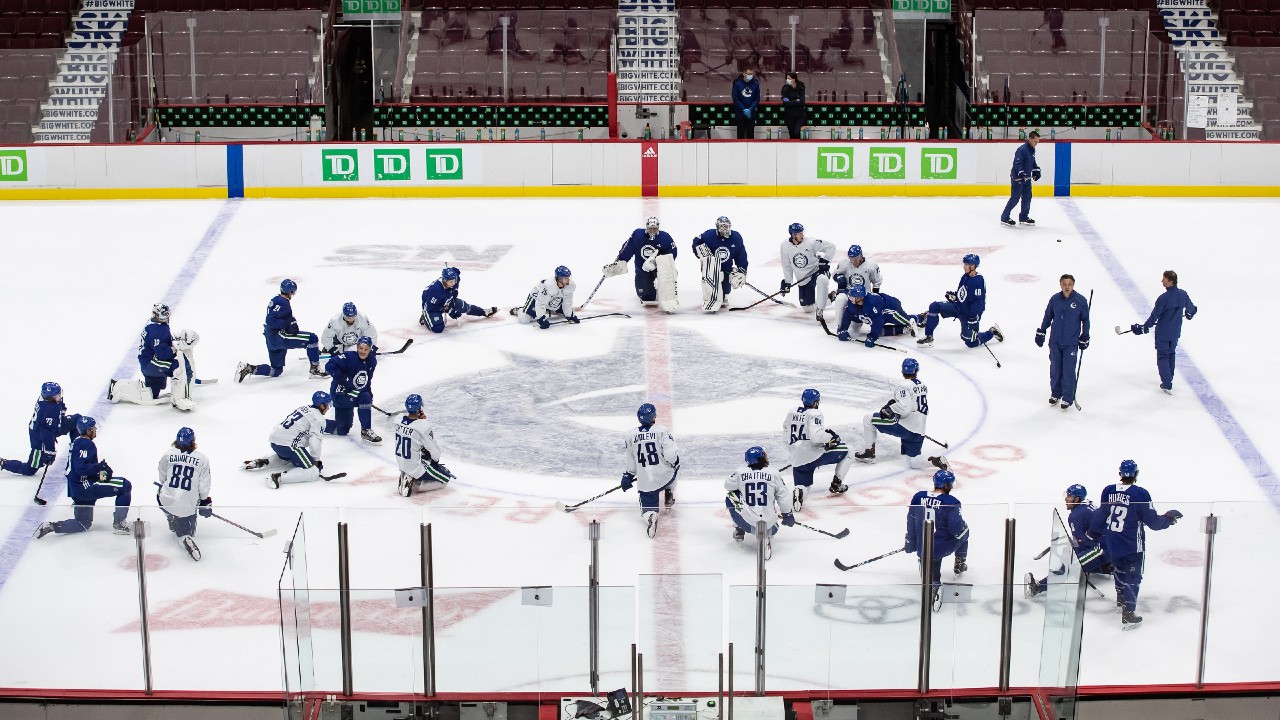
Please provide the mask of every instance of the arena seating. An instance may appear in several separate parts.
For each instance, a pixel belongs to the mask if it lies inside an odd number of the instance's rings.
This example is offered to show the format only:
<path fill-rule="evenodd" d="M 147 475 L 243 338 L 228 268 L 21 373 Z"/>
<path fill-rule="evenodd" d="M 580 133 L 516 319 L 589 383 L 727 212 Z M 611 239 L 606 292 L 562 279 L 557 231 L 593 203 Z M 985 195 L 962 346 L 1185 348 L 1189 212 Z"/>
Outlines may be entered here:
<path fill-rule="evenodd" d="M 39 104 L 47 94 L 48 77 L 56 70 L 57 51 L 48 49 L 27 50 L 0 50 L 0 143 L 25 143 L 31 141 L 31 127 L 38 117 Z"/>

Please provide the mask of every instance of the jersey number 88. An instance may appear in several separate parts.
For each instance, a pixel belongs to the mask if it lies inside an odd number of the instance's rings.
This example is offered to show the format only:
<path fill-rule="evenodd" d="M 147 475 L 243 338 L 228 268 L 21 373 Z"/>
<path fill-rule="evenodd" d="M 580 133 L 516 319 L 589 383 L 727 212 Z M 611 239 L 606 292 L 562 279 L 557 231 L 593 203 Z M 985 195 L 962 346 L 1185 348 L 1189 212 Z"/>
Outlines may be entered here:
<path fill-rule="evenodd" d="M 168 484 L 170 488 L 180 488 L 183 490 L 190 490 L 192 485 L 192 478 L 194 474 L 194 467 L 185 465 L 173 465 L 171 472 L 171 478 Z"/>

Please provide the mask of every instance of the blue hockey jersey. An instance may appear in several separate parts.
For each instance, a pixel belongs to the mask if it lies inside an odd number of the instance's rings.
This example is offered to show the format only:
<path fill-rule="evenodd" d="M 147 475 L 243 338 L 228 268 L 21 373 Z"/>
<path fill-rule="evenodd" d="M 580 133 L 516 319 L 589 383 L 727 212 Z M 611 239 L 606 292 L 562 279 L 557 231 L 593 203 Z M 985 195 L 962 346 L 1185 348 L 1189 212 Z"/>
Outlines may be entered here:
<path fill-rule="evenodd" d="M 363 392 L 372 392 L 371 382 L 377 363 L 377 354 L 371 351 L 367 358 L 362 360 L 356 351 L 349 351 L 332 356 L 326 364 L 325 369 L 331 376 L 331 394 L 336 398 L 341 394 L 353 399 Z"/>
<path fill-rule="evenodd" d="M 986 295 L 985 290 L 985 280 L 981 274 L 976 274 L 971 277 L 966 273 L 961 278 L 956 291 L 957 297 L 958 316 L 963 320 L 976 321 L 980 319 L 985 310 Z"/>
<path fill-rule="evenodd" d="M 104 463 L 99 462 L 95 442 L 86 436 L 77 437 L 72 443 L 67 468 L 67 479 L 69 489 L 74 485 L 78 489 L 83 487 L 83 481 L 88 480 L 91 484 L 98 481 L 100 472 L 104 467 Z"/>
<path fill-rule="evenodd" d="M 746 272 L 748 265 L 748 257 L 742 237 L 737 231 L 731 230 L 728 238 L 722 238 L 715 228 L 706 231 L 694 239 L 692 243 L 696 254 L 697 245 L 706 244 L 709 249 L 721 262 L 721 269 L 726 275 L 736 267 L 739 271 Z"/>
<path fill-rule="evenodd" d="M 674 258 L 679 254 L 671 235 L 664 231 L 659 231 L 655 237 L 651 237 L 644 228 L 638 228 L 633 232 L 628 240 L 622 245 L 616 258 L 617 261 L 629 261 L 636 258 L 635 269 L 637 273 L 642 272 L 642 264 L 651 257 L 661 254 L 670 254 Z"/>
<path fill-rule="evenodd" d="M 1189 319 L 1195 315 L 1198 309 L 1192 302 L 1187 293 L 1175 285 L 1166 288 L 1164 293 L 1158 298 L 1150 315 L 1144 324 L 1144 331 L 1148 332 L 1155 326 L 1155 340 L 1160 341 L 1174 341 L 1179 338 L 1184 317 Z"/>
<path fill-rule="evenodd" d="M 74 434 L 79 414 L 66 414 L 65 403 L 55 402 L 43 399 L 37 400 L 29 426 L 29 440 L 32 448 L 39 448 L 45 453 L 51 456 L 56 453 L 56 440 L 58 436 Z"/>
<path fill-rule="evenodd" d="M 960 501 L 948 493 L 940 493 L 936 494 L 922 490 L 913 495 L 907 518 L 906 551 L 923 555 L 923 533 L 927 509 L 934 509 L 934 556 L 944 556 L 952 553 L 967 539 L 969 532 L 967 524 L 962 517 Z"/>
<path fill-rule="evenodd" d="M 170 328 L 167 323 L 158 323 L 152 322 L 145 327 L 140 340 L 138 360 L 143 374 L 152 376 L 163 375 L 168 375 L 172 373 L 173 340 Z M 168 359 L 162 359 L 159 363 L 154 363 L 156 350 L 161 347 L 169 348 Z M 152 372 L 147 372 L 150 365 Z"/>
<path fill-rule="evenodd" d="M 423 313 L 442 315 L 447 313 L 455 300 L 459 298 L 460 278 L 452 289 L 444 287 L 442 279 L 437 279 L 423 290 L 421 298 Z"/>
<path fill-rule="evenodd" d="M 296 323 L 292 310 L 290 300 L 282 295 L 278 295 L 270 299 L 264 324 L 264 334 L 275 334 L 287 330 L 291 325 Z"/>
<path fill-rule="evenodd" d="M 1095 539 L 1101 539 L 1101 545 L 1113 560 L 1145 551 L 1145 526 L 1155 530 L 1163 530 L 1171 525 L 1170 520 L 1157 513 L 1152 504 L 1151 498 L 1147 490 L 1134 484 L 1113 484 L 1106 487 L 1101 496 L 1101 504 L 1091 519 L 1089 533 Z"/>

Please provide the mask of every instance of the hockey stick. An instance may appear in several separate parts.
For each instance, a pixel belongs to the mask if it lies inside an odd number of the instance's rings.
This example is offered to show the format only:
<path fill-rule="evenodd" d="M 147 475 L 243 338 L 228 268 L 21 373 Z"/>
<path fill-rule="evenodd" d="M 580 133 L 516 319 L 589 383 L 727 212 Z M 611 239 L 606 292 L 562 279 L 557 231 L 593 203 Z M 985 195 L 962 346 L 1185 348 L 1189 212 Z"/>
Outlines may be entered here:
<path fill-rule="evenodd" d="M 838 539 L 842 539 L 850 534 L 849 528 L 842 529 L 839 533 L 833 533 L 819 529 L 797 521 L 795 525 L 826 536 Z"/>
<path fill-rule="evenodd" d="M 194 381 L 195 384 L 200 385 L 211 385 L 216 384 L 219 382 L 217 378 L 201 379 L 203 378 L 196 378 Z"/>
<path fill-rule="evenodd" d="M 375 405 L 371 404 L 372 408 L 385 415 L 388 417 L 395 417 L 402 414 L 406 414 L 406 410 L 401 410 L 393 412 L 385 410 Z"/>
<path fill-rule="evenodd" d="M 629 319 L 631 316 L 627 314 L 619 312 L 614 312 L 610 313 L 606 313 L 597 315 L 581 317 L 577 319 L 582 320 L 616 316 L 624 317 Z M 572 321 L 565 319 L 549 323 L 549 325 L 557 325 L 569 323 Z"/>
<path fill-rule="evenodd" d="M 43 506 L 48 503 L 39 496 L 41 491 L 50 466 L 49 464 L 46 464 L 33 499 L 34 503 L 38 505 Z"/>
<path fill-rule="evenodd" d="M 394 355 L 403 353 L 413 344 L 414 339 L 409 337 L 399 349 L 393 351 L 381 352 L 376 353 L 379 357 L 389 355 Z M 320 359 L 328 359 L 333 357 L 334 353 L 325 353 L 320 355 Z M 218 381 L 214 380 L 212 382 L 216 383 Z"/>
<path fill-rule="evenodd" d="M 340 479 L 347 476 L 347 472 L 340 472 L 328 476 L 322 475 L 318 476 L 325 481 L 330 481 Z"/>
<path fill-rule="evenodd" d="M 987 343 L 983 343 L 983 347 L 986 348 L 993 358 L 995 360 L 997 368 L 1001 368 L 1002 367 L 1001 363 L 995 355 L 993 351 L 992 351 Z"/>
<path fill-rule="evenodd" d="M 825 316 L 819 314 L 818 321 L 824 330 L 829 336 L 838 337 L 838 333 L 833 333 L 829 328 Z M 906 353 L 907 350 L 893 346 L 876 342 L 872 344 L 877 347 L 899 352 Z"/>
<path fill-rule="evenodd" d="M 580 310 L 586 307 L 591 301 L 596 293 L 603 284 L 607 276 L 602 275 L 602 277 L 589 295 L 586 301 L 576 309 Z"/>
<path fill-rule="evenodd" d="M 1083 362 L 1084 351 L 1083 349 L 1079 351 L 1079 357 L 1075 374 L 1075 382 L 1078 393 L 1078 382 L 1080 375 Z M 1091 288 L 1088 300 L 1087 308 L 1091 309 L 1093 293 Z M 1074 404 L 1077 411 L 1082 411 L 1082 407 L 1078 401 L 1078 396 Z"/>
<path fill-rule="evenodd" d="M 895 550 L 858 563 L 847 565 L 843 563 L 837 558 L 834 565 L 841 571 L 845 571 L 871 563 L 896 554 L 904 552 L 906 548 L 900 548 Z"/>
<path fill-rule="evenodd" d="M 567 513 L 571 512 L 593 501 L 601 498 L 609 494 L 622 488 L 620 484 L 604 492 L 583 501 L 571 505 L 567 505 L 562 502 L 557 502 L 555 507 Z"/>
<path fill-rule="evenodd" d="M 1047 547 L 1042 551 L 1033 557 L 1034 560 L 1039 560 L 1046 556 L 1051 550 L 1051 547 Z"/>
<path fill-rule="evenodd" d="M 938 445 L 944 449 L 949 449 L 949 445 L 946 443 L 935 439 L 927 435 L 924 435 L 925 439 L 926 439 Z"/>
<path fill-rule="evenodd" d="M 750 283 L 743 282 L 743 285 L 765 297 L 764 299 L 773 301 L 777 304 L 794 308 L 798 307 L 796 305 L 787 301 L 778 300 L 775 296 L 781 294 L 781 290 L 771 295 L 764 292 Z M 758 302 L 764 302 L 762 300 Z"/>
<path fill-rule="evenodd" d="M 271 537 L 277 534 L 277 530 L 273 528 L 261 532 L 257 532 L 250 529 L 231 520 L 216 513 L 212 513 L 212 516 L 246 532 L 259 538 L 264 538 Z"/>
<path fill-rule="evenodd" d="M 1119 335 L 1127 334 L 1132 332 L 1133 329 L 1121 330 L 1121 326 L 1116 325 L 1114 329 L 1116 334 Z"/>

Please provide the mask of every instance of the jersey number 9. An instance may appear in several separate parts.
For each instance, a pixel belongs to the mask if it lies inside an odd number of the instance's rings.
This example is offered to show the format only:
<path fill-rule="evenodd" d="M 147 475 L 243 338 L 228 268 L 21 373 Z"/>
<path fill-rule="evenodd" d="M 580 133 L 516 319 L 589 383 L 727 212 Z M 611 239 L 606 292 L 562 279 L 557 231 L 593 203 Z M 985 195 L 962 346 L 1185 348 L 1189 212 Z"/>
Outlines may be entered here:
<path fill-rule="evenodd" d="M 406 459 L 411 459 L 411 438 L 397 434 L 396 441 L 395 454 L 399 457 Z"/>
<path fill-rule="evenodd" d="M 192 485 L 192 479 L 195 468 L 191 466 L 181 465 L 172 466 L 171 478 L 168 484 L 170 488 L 180 488 L 183 490 L 190 490 Z"/>
<path fill-rule="evenodd" d="M 661 461 L 657 451 L 656 443 L 652 442 L 647 442 L 642 445 L 637 445 L 637 463 L 643 467 L 650 467 L 658 465 Z"/>

